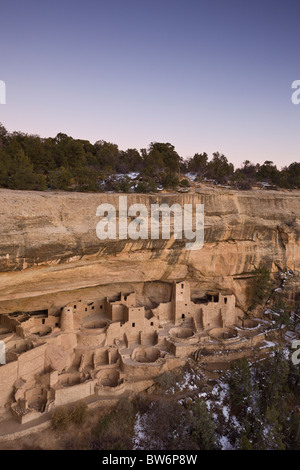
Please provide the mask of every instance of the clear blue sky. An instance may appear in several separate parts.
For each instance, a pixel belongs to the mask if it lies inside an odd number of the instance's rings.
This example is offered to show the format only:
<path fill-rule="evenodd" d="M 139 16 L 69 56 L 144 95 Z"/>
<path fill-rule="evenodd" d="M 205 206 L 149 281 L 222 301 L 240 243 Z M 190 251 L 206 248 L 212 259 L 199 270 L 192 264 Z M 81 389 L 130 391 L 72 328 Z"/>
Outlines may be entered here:
<path fill-rule="evenodd" d="M 246 159 L 261 163 L 271 159 L 280 167 L 300 159 L 300 107 L 291 103 L 291 85 L 294 80 L 300 80 L 300 0 L 82 0 L 11 0 L 0 4 L 0 79 L 5 81 L 7 89 L 7 104 L 0 106 L 0 121 L 10 131 L 16 130 L 45 137 L 54 136 L 59 132 L 94 142 L 101 139 L 116 143 L 120 149 L 148 147 L 151 141 L 171 142 L 181 156 L 188 157 L 197 152 L 223 152 L 236 167 Z"/>

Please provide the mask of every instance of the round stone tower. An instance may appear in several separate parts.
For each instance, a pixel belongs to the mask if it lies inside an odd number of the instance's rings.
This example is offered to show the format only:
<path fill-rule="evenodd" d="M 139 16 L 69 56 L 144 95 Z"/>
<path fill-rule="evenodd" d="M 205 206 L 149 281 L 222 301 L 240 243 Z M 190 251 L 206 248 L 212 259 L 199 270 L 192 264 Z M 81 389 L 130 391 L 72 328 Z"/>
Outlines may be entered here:
<path fill-rule="evenodd" d="M 60 323 L 60 327 L 62 331 L 72 331 L 74 328 L 73 309 L 72 307 L 68 306 L 67 306 L 63 308 L 61 315 Z"/>

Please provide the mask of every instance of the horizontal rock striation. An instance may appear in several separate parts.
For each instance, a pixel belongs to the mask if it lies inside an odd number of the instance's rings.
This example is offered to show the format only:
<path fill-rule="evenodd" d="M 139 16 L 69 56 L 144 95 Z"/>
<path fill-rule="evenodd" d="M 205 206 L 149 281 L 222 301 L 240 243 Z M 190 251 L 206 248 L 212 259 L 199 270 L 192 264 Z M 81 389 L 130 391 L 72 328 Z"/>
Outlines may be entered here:
<path fill-rule="evenodd" d="M 270 268 L 273 273 L 290 269 L 297 274 L 300 270 L 300 191 L 239 191 L 220 189 L 204 189 L 194 193 L 154 194 L 127 194 L 128 206 L 138 203 L 144 204 L 150 212 L 151 204 L 192 204 L 204 204 L 205 226 L 203 248 L 198 250 L 186 250 L 185 240 L 163 239 L 130 240 L 100 240 L 96 233 L 96 226 L 100 219 L 96 214 L 97 207 L 104 203 L 112 204 L 118 210 L 120 194 L 10 191 L 1 189 L 0 196 L 0 312 L 5 312 L 9 308 L 22 308 L 30 299 L 39 298 L 41 309 L 45 297 L 54 299 L 59 292 L 68 292 L 105 285 L 107 290 L 116 283 L 125 287 L 154 281 L 169 282 L 180 279 L 188 279 L 193 287 L 199 291 L 214 290 L 229 290 L 235 294 L 242 307 L 245 301 L 245 287 L 252 269 L 264 265 Z"/>

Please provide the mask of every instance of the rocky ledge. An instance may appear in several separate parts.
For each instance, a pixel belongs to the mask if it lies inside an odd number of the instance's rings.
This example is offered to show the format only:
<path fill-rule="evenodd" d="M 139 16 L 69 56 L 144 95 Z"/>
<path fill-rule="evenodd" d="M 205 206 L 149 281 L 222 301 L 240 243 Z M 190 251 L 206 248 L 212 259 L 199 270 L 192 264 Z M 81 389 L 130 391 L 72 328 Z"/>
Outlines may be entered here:
<path fill-rule="evenodd" d="M 100 240 L 95 231 L 100 218 L 96 213 L 99 204 L 109 203 L 118 210 L 120 194 L 10 191 L 3 188 L 0 192 L 0 313 L 15 308 L 20 308 L 31 299 L 55 296 L 60 292 L 70 292 L 80 289 L 106 285 L 106 291 L 112 284 L 131 285 L 153 281 L 169 282 L 180 279 L 186 279 L 205 289 L 229 290 L 234 293 L 242 306 L 245 298 L 245 285 L 253 268 L 265 265 L 274 273 L 290 269 L 297 274 L 300 270 L 300 191 L 265 191 L 261 190 L 239 191 L 220 189 L 201 189 L 194 193 L 134 194 L 127 194 L 128 205 L 143 204 L 150 210 L 151 204 L 178 204 L 182 207 L 186 204 L 204 204 L 205 227 L 203 248 L 196 250 L 187 250 L 184 240 L 165 239 L 123 240 Z"/>

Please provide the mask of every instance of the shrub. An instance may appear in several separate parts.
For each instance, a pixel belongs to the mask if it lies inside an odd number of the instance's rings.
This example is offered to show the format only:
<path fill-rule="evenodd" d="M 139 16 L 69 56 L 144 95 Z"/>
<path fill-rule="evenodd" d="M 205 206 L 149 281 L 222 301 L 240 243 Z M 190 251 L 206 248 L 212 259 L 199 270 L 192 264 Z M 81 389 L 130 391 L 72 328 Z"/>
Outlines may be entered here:
<path fill-rule="evenodd" d="M 180 181 L 180 186 L 185 187 L 190 187 L 190 183 L 188 179 L 185 178 Z"/>
<path fill-rule="evenodd" d="M 242 180 L 237 182 L 237 189 L 242 190 L 251 190 L 252 188 L 252 183 L 248 180 Z"/>
<path fill-rule="evenodd" d="M 51 419 L 54 429 L 59 430 L 59 431 L 64 430 L 69 426 L 70 422 L 70 414 L 66 407 L 58 407 L 52 412 Z"/>
<path fill-rule="evenodd" d="M 76 424 L 83 424 L 87 417 L 88 413 L 88 407 L 86 403 L 82 401 L 77 403 L 71 408 L 70 413 L 70 420 Z"/>
<path fill-rule="evenodd" d="M 62 406 L 55 409 L 52 414 L 51 417 L 53 427 L 57 430 L 64 430 L 72 423 L 79 424 L 83 424 L 87 417 L 88 413 L 88 407 L 85 402 L 81 401 L 76 403 L 70 407 L 66 407 Z"/>
<path fill-rule="evenodd" d="M 166 371 L 159 375 L 155 378 L 155 384 L 158 388 L 163 390 L 166 391 L 171 388 L 175 387 L 178 381 L 178 373 L 177 373 L 173 371 Z"/>

